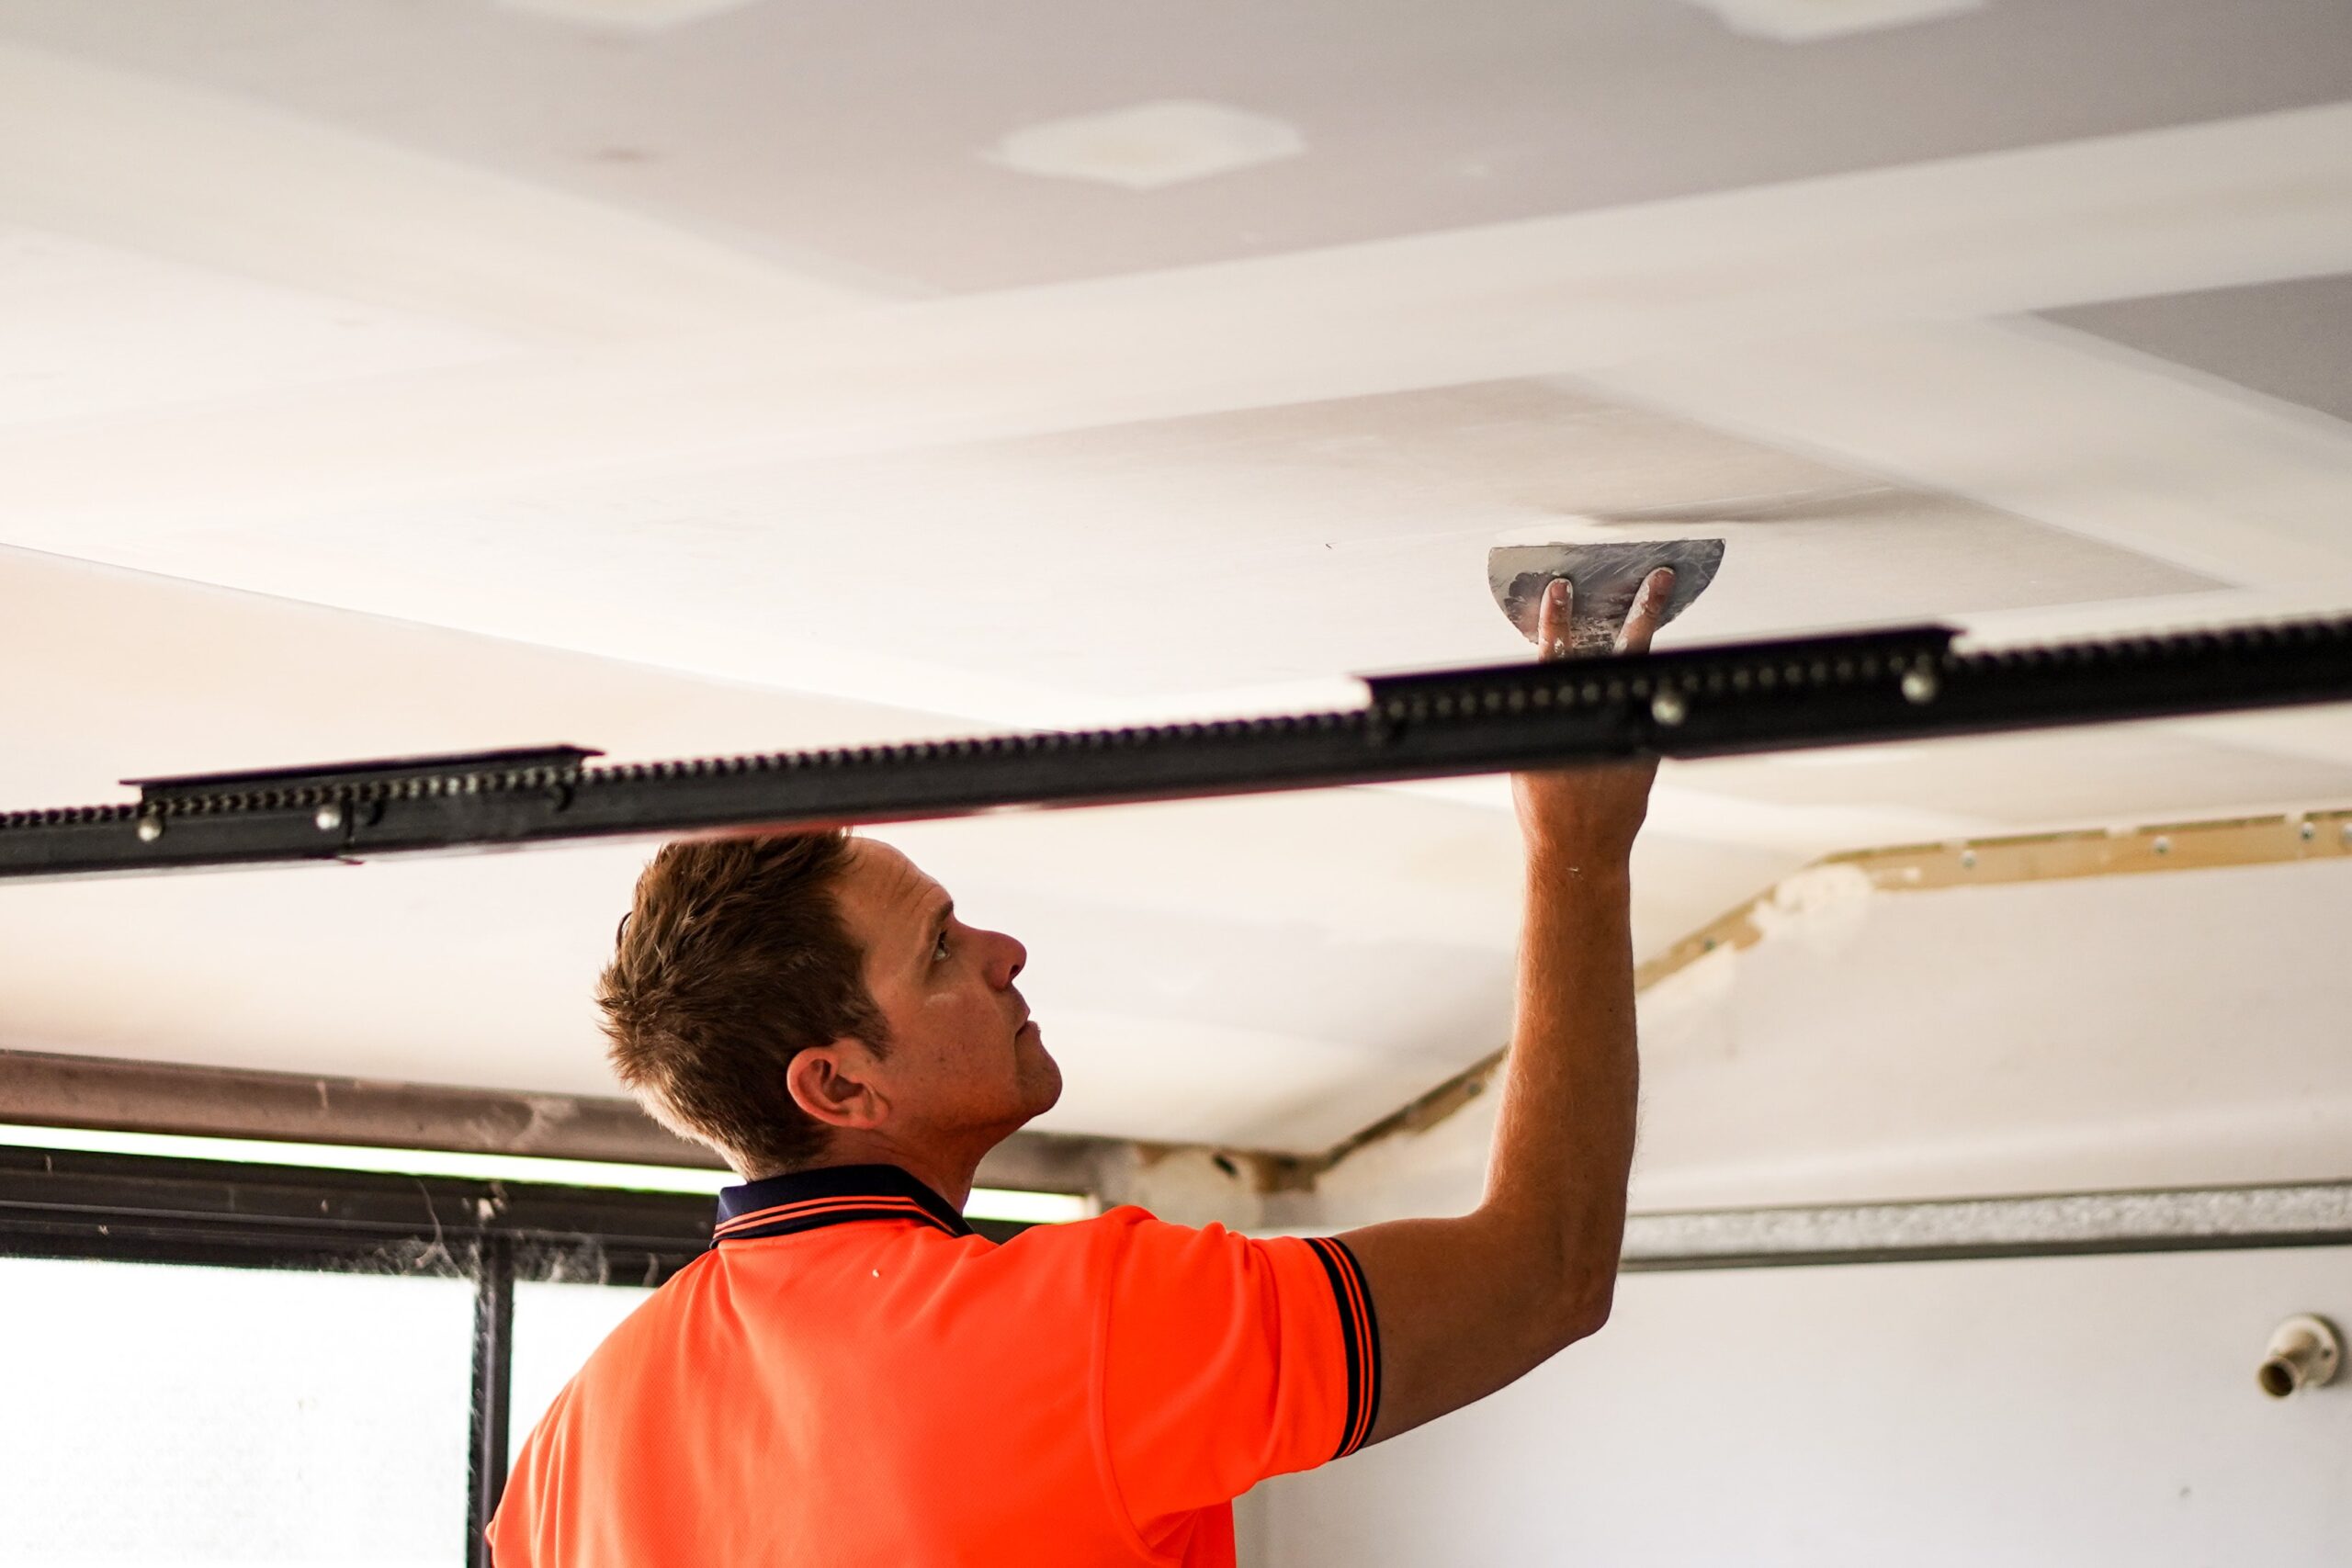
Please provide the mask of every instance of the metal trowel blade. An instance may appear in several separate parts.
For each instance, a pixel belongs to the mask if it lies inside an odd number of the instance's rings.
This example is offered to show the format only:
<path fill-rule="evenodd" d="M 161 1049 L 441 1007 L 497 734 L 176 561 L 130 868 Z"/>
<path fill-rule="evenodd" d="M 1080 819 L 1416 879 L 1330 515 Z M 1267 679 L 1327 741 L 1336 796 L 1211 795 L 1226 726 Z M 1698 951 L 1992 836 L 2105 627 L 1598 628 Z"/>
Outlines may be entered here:
<path fill-rule="evenodd" d="M 1488 552 L 1488 584 L 1502 612 L 1530 642 L 1536 637 L 1542 595 L 1551 581 L 1565 576 L 1574 584 L 1570 648 L 1577 653 L 1606 652 L 1611 648 L 1643 581 L 1658 567 L 1674 569 L 1673 588 L 1658 624 L 1669 623 L 1697 598 L 1713 579 L 1725 549 L 1722 539 L 1498 546 Z"/>

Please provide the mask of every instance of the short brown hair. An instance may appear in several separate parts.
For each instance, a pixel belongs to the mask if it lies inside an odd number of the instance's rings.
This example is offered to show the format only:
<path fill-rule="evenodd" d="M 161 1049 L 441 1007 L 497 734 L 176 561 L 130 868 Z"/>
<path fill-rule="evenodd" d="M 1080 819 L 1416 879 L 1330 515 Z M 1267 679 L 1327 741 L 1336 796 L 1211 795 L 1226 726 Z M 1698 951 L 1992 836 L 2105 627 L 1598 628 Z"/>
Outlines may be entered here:
<path fill-rule="evenodd" d="M 642 872 L 613 958 L 602 976 L 597 996 L 617 1077 L 654 1118 L 675 1133 L 710 1145 L 752 1178 L 803 1168 L 823 1157 L 827 1129 L 797 1106 L 786 1085 L 786 1067 L 798 1052 L 848 1035 L 887 1051 L 888 1028 L 863 977 L 863 952 L 842 920 L 834 890 L 849 863 L 849 836 L 835 830 L 678 841 L 665 845 Z"/>

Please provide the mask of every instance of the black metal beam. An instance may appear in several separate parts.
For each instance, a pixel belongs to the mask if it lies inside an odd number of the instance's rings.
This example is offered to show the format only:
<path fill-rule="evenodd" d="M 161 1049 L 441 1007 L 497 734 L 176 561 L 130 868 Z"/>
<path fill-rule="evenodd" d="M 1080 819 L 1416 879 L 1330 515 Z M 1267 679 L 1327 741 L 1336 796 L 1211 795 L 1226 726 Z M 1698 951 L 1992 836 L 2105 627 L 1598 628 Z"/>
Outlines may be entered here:
<path fill-rule="evenodd" d="M 1927 626 L 1613 658 L 1374 678 L 1363 707 L 1276 717 L 974 739 L 595 768 L 571 749 L 153 781 L 141 803 L 0 815 L 0 877 L 77 876 L 524 845 L 564 840 L 946 817 L 1010 807 L 1078 806 L 1373 783 L 1605 761 L 1641 752 L 1695 757 L 2032 728 L 2352 699 L 2352 617 L 1983 651 L 1955 651 L 1950 628 Z"/>

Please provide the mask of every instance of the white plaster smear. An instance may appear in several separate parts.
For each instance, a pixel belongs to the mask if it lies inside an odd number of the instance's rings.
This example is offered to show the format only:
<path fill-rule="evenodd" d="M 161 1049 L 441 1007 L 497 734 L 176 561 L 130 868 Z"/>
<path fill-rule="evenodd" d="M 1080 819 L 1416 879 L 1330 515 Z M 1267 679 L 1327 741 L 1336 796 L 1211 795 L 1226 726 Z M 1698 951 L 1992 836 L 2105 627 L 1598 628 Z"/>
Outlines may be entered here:
<path fill-rule="evenodd" d="M 639 34 L 658 33 L 743 8 L 760 0 L 493 0 L 502 8 L 598 30 Z"/>
<path fill-rule="evenodd" d="M 1114 110 L 1042 122 L 1011 131 L 983 154 L 987 161 L 1016 173 L 1110 185 L 1143 193 L 1300 154 L 1306 145 L 1296 128 L 1283 121 L 1224 104 L 1172 98 L 1139 104 Z"/>
<path fill-rule="evenodd" d="M 1283 256 L 828 317 L 774 333 L 752 329 L 413 380 L 398 391 L 360 389 L 0 441 L 0 509 L 23 544 L 107 553 L 138 517 L 185 518 L 187 496 L 206 495 L 215 514 L 311 511 L 338 501 L 440 496 L 560 473 L 868 451 L 1594 367 L 1676 352 L 1923 317 L 1966 317 L 2352 269 L 2352 106 L 2338 105 Z M 116 208 L 137 207 L 148 192 L 115 159 Z M 482 236 L 503 234 L 503 215 L 478 201 Z M 9 210 L 10 173 L 0 173 L 0 211 Z"/>
<path fill-rule="evenodd" d="M 1798 941 L 1814 952 L 1832 955 L 1852 947 L 1862 933 L 1875 891 L 1869 874 L 1858 865 L 1840 863 L 1810 867 L 1776 885 L 1770 897 L 1753 907 L 1752 919 L 1765 938 Z"/>
<path fill-rule="evenodd" d="M 1690 0 L 1693 4 L 1717 16 L 1730 30 L 1743 35 L 1787 42 L 1807 42 L 1929 21 L 1982 9 L 1983 0 Z"/>

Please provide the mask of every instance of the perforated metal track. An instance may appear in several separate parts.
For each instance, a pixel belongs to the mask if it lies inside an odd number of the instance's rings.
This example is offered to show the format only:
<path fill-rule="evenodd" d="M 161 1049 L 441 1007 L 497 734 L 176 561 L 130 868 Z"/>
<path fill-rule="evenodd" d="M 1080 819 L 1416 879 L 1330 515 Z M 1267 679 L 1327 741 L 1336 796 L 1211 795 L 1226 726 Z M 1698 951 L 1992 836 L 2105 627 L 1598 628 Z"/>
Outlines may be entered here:
<path fill-rule="evenodd" d="M 1669 652 L 1374 678 L 1363 707 L 1271 717 L 1079 731 L 1025 732 L 888 745 L 595 767 L 575 747 L 144 781 L 141 802 L 0 814 L 0 877 L 88 875 L 521 845 L 573 839 L 936 818 L 1005 807 L 1069 806 L 1303 788 L 1604 761 L 1641 751 L 1696 757 L 2352 699 L 2352 618 L 2329 618 L 1976 652 L 1955 652 L 1949 628 L 1928 626 Z"/>

